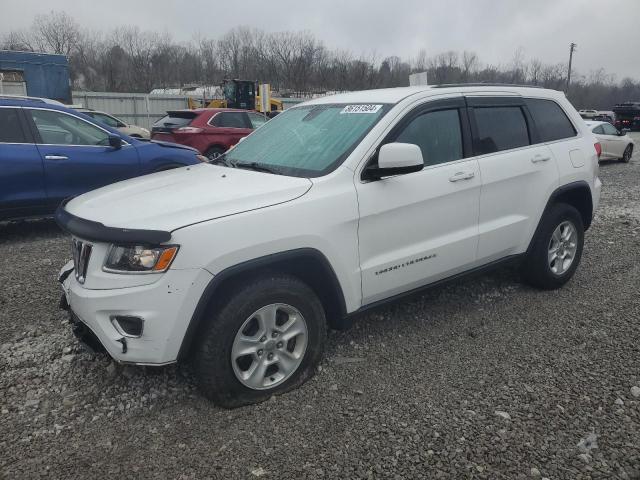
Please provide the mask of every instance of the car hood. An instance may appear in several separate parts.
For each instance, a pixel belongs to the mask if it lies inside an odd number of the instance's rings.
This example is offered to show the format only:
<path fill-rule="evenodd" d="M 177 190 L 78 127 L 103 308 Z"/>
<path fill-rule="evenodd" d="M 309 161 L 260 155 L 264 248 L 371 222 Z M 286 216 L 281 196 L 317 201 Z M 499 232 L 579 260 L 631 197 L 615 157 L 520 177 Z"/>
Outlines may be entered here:
<path fill-rule="evenodd" d="M 81 218 L 101 223 L 105 226 L 118 228 L 172 231 L 191 224 L 240 213 L 290 201 L 303 195 L 311 188 L 312 182 L 308 179 L 205 164 L 201 164 L 157 173 L 120 182 L 87 193 L 73 199 L 66 204 L 65 209 L 71 214 Z"/>

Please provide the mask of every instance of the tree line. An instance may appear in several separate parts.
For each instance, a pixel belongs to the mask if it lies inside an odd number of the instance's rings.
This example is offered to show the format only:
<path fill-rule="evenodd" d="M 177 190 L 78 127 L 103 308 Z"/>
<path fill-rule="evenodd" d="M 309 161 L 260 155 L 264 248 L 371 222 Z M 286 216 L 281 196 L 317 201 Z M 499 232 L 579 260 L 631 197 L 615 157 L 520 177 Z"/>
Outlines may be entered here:
<path fill-rule="evenodd" d="M 173 88 L 188 85 L 216 85 L 226 78 L 250 79 L 268 83 L 281 95 L 300 96 L 316 93 L 402 86 L 408 85 L 410 73 L 426 71 L 431 84 L 486 82 L 529 84 L 566 91 L 568 67 L 565 63 L 547 64 L 538 59 L 526 59 L 522 49 L 517 50 L 510 60 L 500 65 L 482 63 L 475 52 L 467 51 L 462 52 L 448 51 L 430 57 L 424 49 L 412 59 L 391 56 L 379 59 L 374 55 L 355 54 L 347 50 L 329 49 L 311 33 L 305 31 L 270 33 L 244 26 L 235 27 L 216 39 L 199 36 L 188 42 L 175 42 L 168 33 L 144 31 L 135 26 L 122 26 L 106 32 L 92 31 L 83 28 L 66 12 L 52 12 L 46 15 L 37 15 L 29 29 L 8 32 L 0 40 L 1 49 L 56 53 L 68 56 L 73 87 L 78 90 L 124 92 L 149 92 L 155 88 Z M 577 108 L 609 109 L 616 103 L 628 100 L 640 101 L 640 81 L 628 78 L 618 81 L 602 69 L 595 69 L 584 76 L 573 70 L 568 96 Z"/>

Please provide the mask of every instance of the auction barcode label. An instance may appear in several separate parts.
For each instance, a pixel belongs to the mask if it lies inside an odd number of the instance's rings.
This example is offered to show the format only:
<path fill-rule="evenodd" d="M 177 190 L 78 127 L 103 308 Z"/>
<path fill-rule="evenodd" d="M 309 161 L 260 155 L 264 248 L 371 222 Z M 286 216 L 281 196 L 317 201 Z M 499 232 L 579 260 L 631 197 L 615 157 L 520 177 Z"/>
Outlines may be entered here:
<path fill-rule="evenodd" d="M 378 104 L 377 105 L 371 104 L 359 104 L 357 105 L 349 105 L 345 106 L 343 110 L 339 113 L 344 114 L 366 114 L 375 113 L 379 111 L 382 105 Z"/>

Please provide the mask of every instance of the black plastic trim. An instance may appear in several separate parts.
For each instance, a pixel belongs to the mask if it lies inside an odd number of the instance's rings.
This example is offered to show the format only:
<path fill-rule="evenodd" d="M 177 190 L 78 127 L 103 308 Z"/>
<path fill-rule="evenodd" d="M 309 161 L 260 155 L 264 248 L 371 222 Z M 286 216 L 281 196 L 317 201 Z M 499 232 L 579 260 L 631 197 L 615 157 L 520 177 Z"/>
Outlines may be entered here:
<path fill-rule="evenodd" d="M 522 97 L 518 96 L 501 96 L 498 94 L 495 96 L 474 96 L 472 93 L 465 96 L 468 107 L 487 107 L 510 106 L 524 106 L 524 101 Z"/>
<path fill-rule="evenodd" d="M 591 195 L 591 190 L 589 185 L 585 180 L 580 180 L 563 185 L 554 190 L 550 196 L 539 220 L 538 224 L 527 249 L 527 253 L 531 251 L 534 242 L 537 236 L 543 219 L 552 205 L 556 202 L 557 198 L 566 193 L 573 190 L 582 190 L 586 189 L 589 195 L 589 200 L 591 204 L 591 218 L 586 220 L 584 223 L 584 231 L 586 232 L 590 227 L 593 217 L 593 201 Z"/>
<path fill-rule="evenodd" d="M 166 242 L 171 239 L 171 233 L 167 231 L 157 230 L 147 230 L 110 227 L 106 226 L 102 223 L 89 220 L 78 217 L 66 211 L 65 206 L 70 199 L 63 201 L 56 211 L 54 216 L 55 220 L 60 227 L 72 235 L 85 240 L 118 244 L 131 244 L 158 245 Z"/>
<path fill-rule="evenodd" d="M 473 82 L 471 83 L 462 83 L 442 84 L 432 85 L 431 88 L 442 88 L 465 87 L 511 87 L 532 88 L 543 89 L 546 87 L 536 85 L 522 84 L 498 83 L 493 83 Z"/>
<path fill-rule="evenodd" d="M 268 255 L 243 262 L 234 266 L 229 267 L 214 276 L 206 287 L 194 311 L 182 341 L 178 356 L 178 361 L 185 359 L 189 355 L 193 341 L 204 319 L 208 307 L 216 292 L 222 285 L 226 281 L 232 277 L 252 270 L 267 269 L 271 265 L 284 261 L 291 262 L 304 257 L 313 257 L 322 264 L 331 282 L 331 287 L 338 295 L 339 302 L 338 309 L 341 317 L 346 317 L 346 305 L 343 292 L 332 266 L 325 256 L 318 250 L 311 248 L 302 248 Z"/>

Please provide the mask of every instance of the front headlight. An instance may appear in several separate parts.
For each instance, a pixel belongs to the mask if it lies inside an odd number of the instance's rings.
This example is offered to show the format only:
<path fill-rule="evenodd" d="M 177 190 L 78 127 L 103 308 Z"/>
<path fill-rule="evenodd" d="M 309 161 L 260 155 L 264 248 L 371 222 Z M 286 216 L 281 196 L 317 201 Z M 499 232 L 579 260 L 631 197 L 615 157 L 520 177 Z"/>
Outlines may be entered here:
<path fill-rule="evenodd" d="M 103 271 L 118 273 L 158 273 L 165 272 L 170 266 L 178 251 L 179 247 L 175 245 L 152 247 L 138 245 L 134 246 L 128 246 L 112 245 L 110 249 L 103 267 Z"/>

